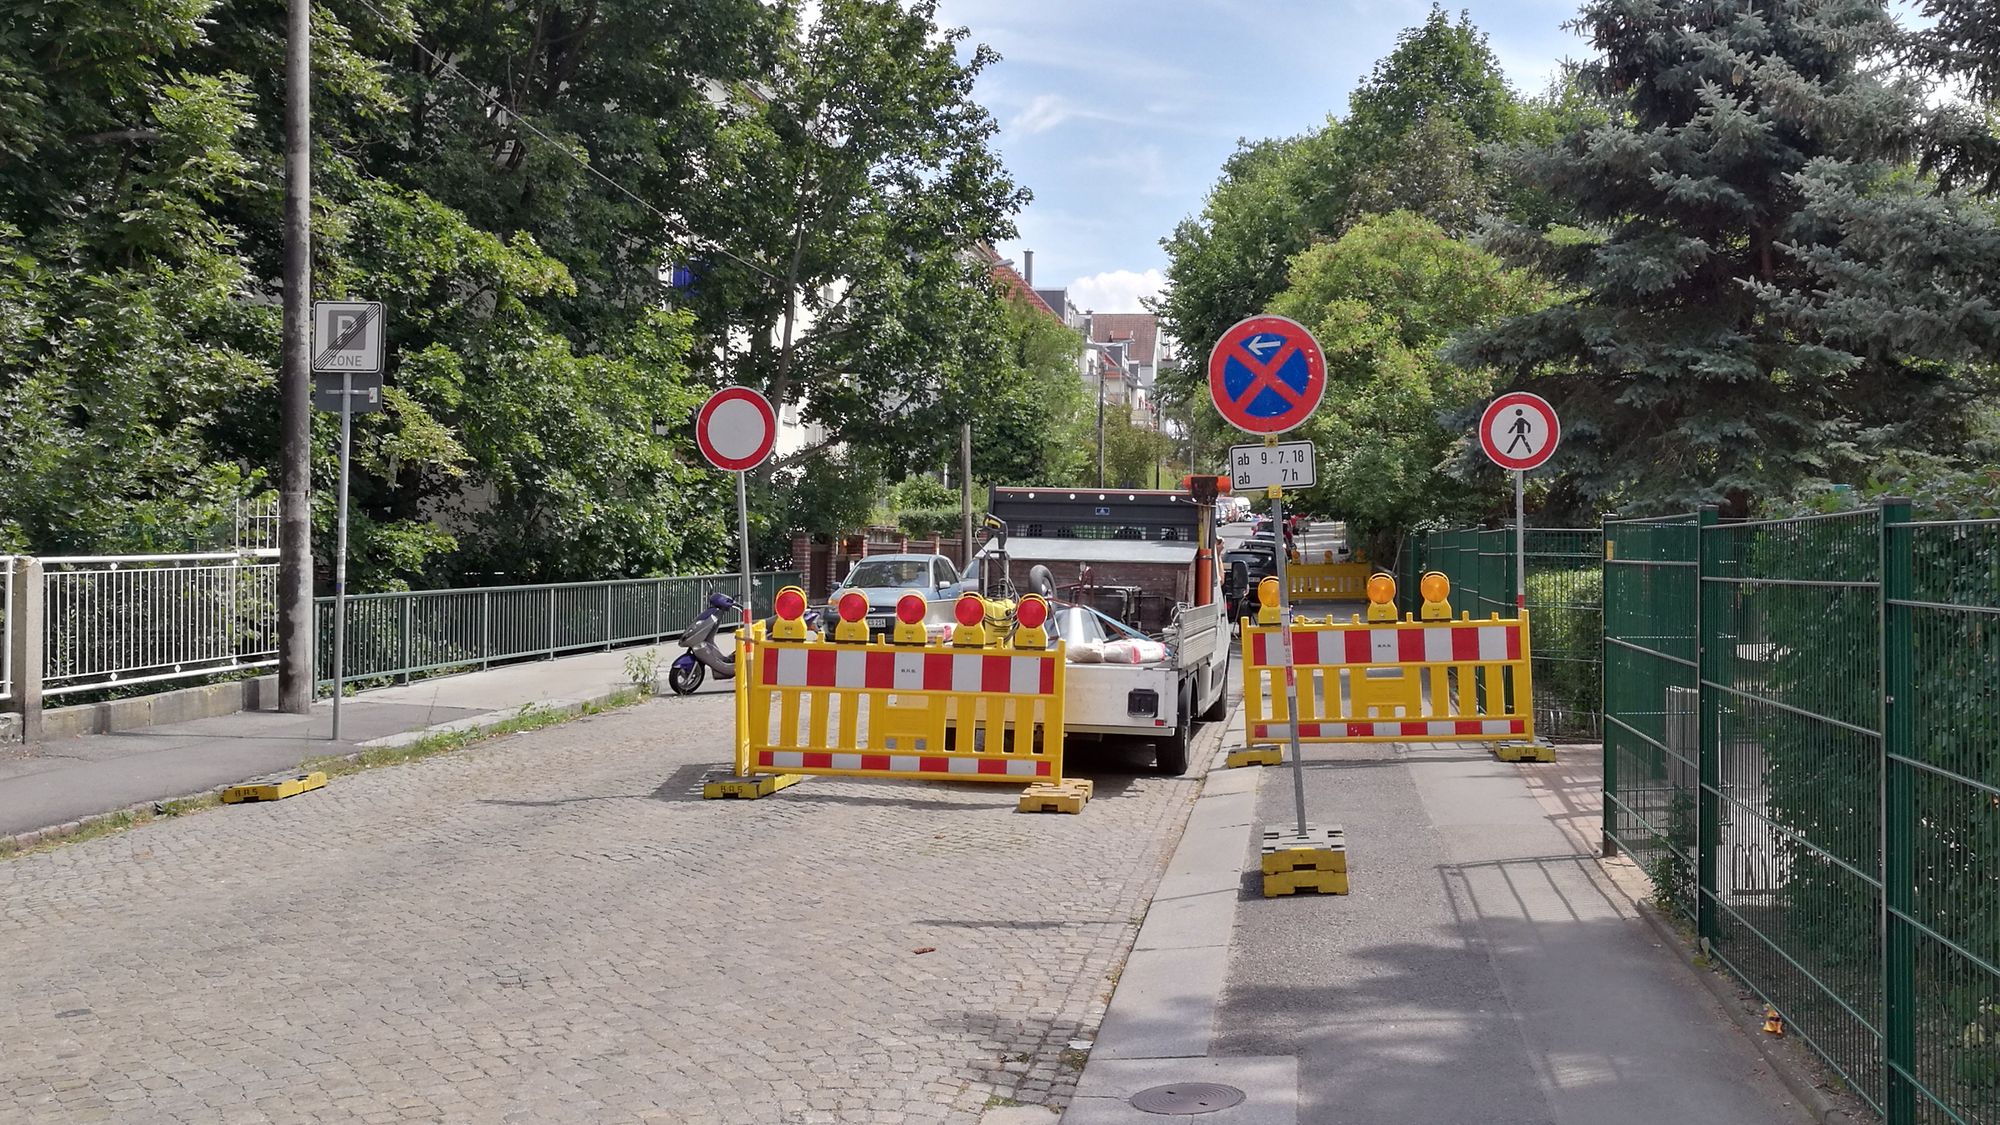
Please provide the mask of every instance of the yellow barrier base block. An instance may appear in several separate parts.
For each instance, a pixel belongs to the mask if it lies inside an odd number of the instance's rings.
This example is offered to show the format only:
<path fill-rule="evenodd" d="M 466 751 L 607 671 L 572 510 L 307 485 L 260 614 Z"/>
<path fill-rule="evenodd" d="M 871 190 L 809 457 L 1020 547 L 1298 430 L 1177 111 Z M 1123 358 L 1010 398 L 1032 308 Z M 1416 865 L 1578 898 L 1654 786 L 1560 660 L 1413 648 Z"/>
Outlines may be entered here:
<path fill-rule="evenodd" d="M 702 796 L 706 799 L 755 799 L 770 795 L 804 780 L 804 774 L 779 774 L 747 777 L 728 775 L 715 776 L 704 780 Z"/>
<path fill-rule="evenodd" d="M 323 787 L 327 784 L 326 774 L 316 771 L 279 781 L 236 785 L 223 790 L 222 801 L 226 804 L 280 800 Z"/>
<path fill-rule="evenodd" d="M 1512 744 L 1496 744 L 1492 749 L 1499 761 L 1516 763 L 1523 762 L 1553 763 L 1557 760 L 1553 746 L 1545 743 L 1516 743 Z"/>
<path fill-rule="evenodd" d="M 1296 894 L 1302 891 L 1333 894 L 1349 894 L 1346 847 L 1343 830 L 1339 827 L 1323 828 L 1308 826 L 1303 835 L 1294 828 L 1264 829 L 1261 844 L 1261 865 L 1264 897 Z"/>
<path fill-rule="evenodd" d="M 1025 790 L 1019 800 L 1018 811 L 1034 813 L 1080 813 L 1094 792 L 1094 781 L 1087 779 L 1072 779 L 1061 782 L 1033 784 Z"/>
<path fill-rule="evenodd" d="M 1250 766 L 1276 766 L 1282 764 L 1282 752 L 1277 746 L 1260 746 L 1233 751 L 1228 754 L 1226 760 L 1226 768 L 1236 768 Z"/>

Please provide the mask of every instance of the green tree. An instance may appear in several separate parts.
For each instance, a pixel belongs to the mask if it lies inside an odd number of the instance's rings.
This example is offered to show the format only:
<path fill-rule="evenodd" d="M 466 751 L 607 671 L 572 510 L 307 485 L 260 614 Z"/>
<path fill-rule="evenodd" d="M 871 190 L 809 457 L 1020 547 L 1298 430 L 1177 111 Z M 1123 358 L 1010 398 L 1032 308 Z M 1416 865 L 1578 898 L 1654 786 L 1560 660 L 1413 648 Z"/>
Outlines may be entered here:
<path fill-rule="evenodd" d="M 1424 521 L 1482 515 L 1488 498 L 1499 493 L 1496 472 L 1461 480 L 1446 472 L 1454 448 L 1464 443 L 1463 429 L 1443 423 L 1485 398 L 1493 387 L 1493 372 L 1461 368 L 1444 360 L 1439 350 L 1455 334 L 1546 303 L 1547 287 L 1527 272 L 1505 268 L 1496 257 L 1450 235 L 1434 221 L 1407 212 L 1365 218 L 1336 241 L 1314 247 L 1292 259 L 1289 285 L 1268 310 L 1297 320 L 1313 331 L 1327 354 L 1328 380 L 1325 398 L 1302 433 L 1316 444 L 1318 485 L 1300 497 L 1302 507 L 1344 520 L 1374 558 L 1392 557 L 1394 537 Z"/>
<path fill-rule="evenodd" d="M 783 29 L 772 69 L 730 101 L 701 187 L 680 201 L 699 229 L 738 232 L 733 245 L 769 270 L 761 274 L 738 260 L 708 255 L 702 262 L 700 283 L 688 298 L 708 339 L 748 341 L 724 363 L 729 379 L 756 386 L 826 430 L 828 442 L 891 479 L 941 463 L 956 446 L 957 424 L 977 402 L 980 360 L 1001 337 L 982 245 L 1012 236 L 1012 216 L 1029 197 L 1008 178 L 989 142 L 998 126 L 972 98 L 973 81 L 997 57 L 983 45 L 958 55 L 967 31 L 937 26 L 935 0 L 828 0 L 808 27 L 793 3 L 777 6 Z M 796 453 L 796 461 L 820 456 L 824 447 Z"/>
<path fill-rule="evenodd" d="M 1094 423 L 1094 403 L 1088 401 L 1078 365 L 1084 344 L 1081 334 L 1019 296 L 995 297 L 1002 310 L 1001 342 L 984 377 L 973 418 L 973 479 L 993 485 L 1053 485 L 1077 483 L 1081 478 L 1090 447 L 1086 437 Z"/>
<path fill-rule="evenodd" d="M 1611 504 L 1637 509 L 1725 500 L 1741 511 L 1752 497 L 1784 493 L 1805 479 L 1856 472 L 1888 450 L 1951 440 L 1962 392 L 1938 366 L 1818 330 L 1779 309 L 1774 295 L 1809 290 L 1814 280 L 1802 261 L 1838 235 L 1809 211 L 1801 175 L 1809 166 L 1865 168 L 1915 120 L 1910 91 L 1886 85 L 1862 64 L 1892 30 L 1878 3 L 1819 0 L 1784 5 L 1592 0 L 1577 23 L 1601 54 L 1584 72 L 1598 95 L 1623 102 L 1624 117 L 1542 145 L 1514 146 L 1501 162 L 1520 181 L 1542 184 L 1583 223 L 1504 227 L 1491 241 L 1512 263 L 1546 271 L 1570 296 L 1468 336 L 1454 354 L 1469 365 L 1498 367 L 1509 382 L 1542 390 L 1568 422 L 1561 465 L 1584 516 Z"/>

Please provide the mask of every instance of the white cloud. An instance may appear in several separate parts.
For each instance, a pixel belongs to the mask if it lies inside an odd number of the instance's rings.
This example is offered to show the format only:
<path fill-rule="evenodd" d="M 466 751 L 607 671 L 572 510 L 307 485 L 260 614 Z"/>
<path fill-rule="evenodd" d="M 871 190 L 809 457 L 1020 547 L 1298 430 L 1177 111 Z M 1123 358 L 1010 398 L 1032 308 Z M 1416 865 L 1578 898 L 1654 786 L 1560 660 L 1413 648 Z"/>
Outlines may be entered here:
<path fill-rule="evenodd" d="M 1072 117 L 1074 113 L 1060 96 L 1053 94 L 1042 94 L 1035 97 L 1024 110 L 1015 117 L 1010 128 L 1032 135 L 1052 129 Z"/>
<path fill-rule="evenodd" d="M 1107 313 L 1133 313 L 1145 311 L 1140 302 L 1141 297 L 1156 297 L 1166 284 L 1162 270 L 1155 268 L 1140 272 L 1125 270 L 1107 271 L 1073 280 L 1069 287 L 1069 298 L 1078 308 Z"/>

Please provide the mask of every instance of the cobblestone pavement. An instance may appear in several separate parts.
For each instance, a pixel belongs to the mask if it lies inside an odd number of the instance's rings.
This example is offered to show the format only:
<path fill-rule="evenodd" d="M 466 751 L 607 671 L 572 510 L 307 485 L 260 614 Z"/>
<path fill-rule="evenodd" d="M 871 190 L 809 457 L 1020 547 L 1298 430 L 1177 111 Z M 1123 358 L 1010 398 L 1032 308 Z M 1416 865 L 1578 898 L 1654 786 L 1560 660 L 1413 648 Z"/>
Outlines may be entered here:
<path fill-rule="evenodd" d="M 383 1121 L 976 1122 L 988 1104 L 1063 1104 L 1082 1064 L 1068 1042 L 1090 1037 L 1196 790 L 1191 780 L 1100 773 L 1098 795 L 1081 816 L 1016 814 L 1013 787 L 814 779 L 760 802 L 699 800 L 698 777 L 728 755 L 729 695 L 668 699 L 348 779 L 284 803 L 230 807 L 0 864 L 0 1121 L 274 1122 Z"/>

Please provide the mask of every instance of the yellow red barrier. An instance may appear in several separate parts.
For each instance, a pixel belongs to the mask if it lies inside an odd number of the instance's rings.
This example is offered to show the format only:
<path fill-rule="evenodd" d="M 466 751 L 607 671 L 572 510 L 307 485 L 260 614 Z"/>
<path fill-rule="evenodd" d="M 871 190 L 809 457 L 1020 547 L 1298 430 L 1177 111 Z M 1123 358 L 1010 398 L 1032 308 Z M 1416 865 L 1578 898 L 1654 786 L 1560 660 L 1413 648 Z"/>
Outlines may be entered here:
<path fill-rule="evenodd" d="M 805 774 L 1033 783 L 1062 781 L 1065 649 L 1060 645 L 1044 650 L 769 640 L 756 628 L 739 644 L 737 774 Z"/>
<path fill-rule="evenodd" d="M 1517 618 L 1487 620 L 1294 623 L 1289 665 L 1297 679 L 1301 742 L 1450 741 L 1522 742 L 1534 739 L 1529 619 L 1524 610 Z M 1245 735 L 1248 746 L 1283 742 L 1290 734 L 1283 679 L 1287 667 L 1279 627 L 1245 622 L 1242 629 Z"/>
<path fill-rule="evenodd" d="M 1291 601 L 1360 601 L 1373 568 L 1363 563 L 1290 563 L 1287 568 L 1287 585 Z"/>

